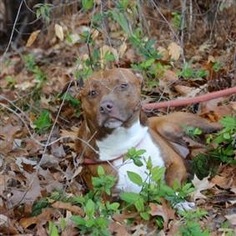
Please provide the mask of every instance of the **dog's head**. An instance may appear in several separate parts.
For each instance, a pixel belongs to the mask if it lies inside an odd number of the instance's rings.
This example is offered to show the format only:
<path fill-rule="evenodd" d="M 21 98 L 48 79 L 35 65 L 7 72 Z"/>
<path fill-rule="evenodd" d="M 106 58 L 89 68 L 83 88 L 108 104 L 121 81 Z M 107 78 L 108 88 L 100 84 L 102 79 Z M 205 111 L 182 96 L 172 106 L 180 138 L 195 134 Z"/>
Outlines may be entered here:
<path fill-rule="evenodd" d="M 131 70 L 119 68 L 96 72 L 90 78 L 86 80 L 80 94 L 80 98 L 82 103 L 82 107 L 84 114 L 85 121 L 86 121 L 89 128 L 94 130 L 101 129 L 105 129 L 112 130 L 122 126 L 129 127 L 133 122 L 139 118 L 140 109 L 141 105 L 140 103 L 141 89 L 142 80 L 135 75 Z"/>

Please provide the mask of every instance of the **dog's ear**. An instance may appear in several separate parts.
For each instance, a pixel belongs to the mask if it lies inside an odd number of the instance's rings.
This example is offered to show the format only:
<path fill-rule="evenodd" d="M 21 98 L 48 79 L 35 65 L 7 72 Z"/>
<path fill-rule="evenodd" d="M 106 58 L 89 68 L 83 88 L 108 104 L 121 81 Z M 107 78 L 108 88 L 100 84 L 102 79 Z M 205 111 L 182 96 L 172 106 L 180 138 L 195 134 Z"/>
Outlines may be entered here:
<path fill-rule="evenodd" d="M 84 82 L 82 78 L 80 76 L 78 79 L 71 81 L 67 82 L 63 88 L 62 91 L 59 96 L 61 98 L 65 93 L 69 91 L 70 92 L 73 94 L 78 94 L 79 92 L 79 95 L 75 97 L 80 98 L 80 92 L 84 85 Z"/>
<path fill-rule="evenodd" d="M 77 78 L 76 82 L 76 86 L 78 93 L 77 98 L 80 99 L 81 99 L 81 90 L 83 89 L 84 85 L 84 81 L 82 77 L 81 76 Z"/>
<path fill-rule="evenodd" d="M 76 80 L 76 84 L 80 91 L 82 89 L 84 85 L 84 81 L 82 77 L 80 75 Z"/>

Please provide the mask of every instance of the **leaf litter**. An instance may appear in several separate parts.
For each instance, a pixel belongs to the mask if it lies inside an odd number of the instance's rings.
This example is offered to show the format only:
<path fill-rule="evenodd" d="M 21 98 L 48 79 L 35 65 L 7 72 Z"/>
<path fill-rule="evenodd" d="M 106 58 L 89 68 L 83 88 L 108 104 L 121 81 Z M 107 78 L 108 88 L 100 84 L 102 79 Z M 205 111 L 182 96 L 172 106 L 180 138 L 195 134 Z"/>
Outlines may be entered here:
<path fill-rule="evenodd" d="M 74 142 L 81 116 L 75 108 L 66 102 L 57 120 L 56 118 L 62 102 L 57 96 L 63 89 L 66 83 L 70 81 L 71 75 L 76 69 L 76 58 L 88 58 L 88 52 L 85 44 L 78 44 L 80 32 L 85 32 L 85 26 L 90 20 L 86 12 L 72 16 L 77 20 L 71 21 L 71 17 L 65 15 L 61 19 L 62 23 L 49 26 L 52 30 L 41 38 L 38 30 L 33 32 L 23 48 L 24 54 L 31 53 L 35 55 L 36 61 L 40 68 L 50 79 L 42 85 L 38 100 L 36 87 L 39 83 L 35 78 L 33 74 L 25 69 L 24 62 L 19 54 L 12 52 L 9 57 L 10 63 L 1 66 L 0 79 L 1 94 L 0 99 L 0 113 L 1 117 L 0 126 L 0 230 L 3 235 L 48 235 L 47 227 L 50 221 L 59 221 L 64 217 L 68 219 L 73 214 L 84 215 L 81 207 L 58 201 L 53 202 L 50 207 L 44 208 L 41 213 L 36 216 L 32 216 L 32 209 L 35 203 L 41 199 L 47 197 L 56 189 L 65 192 L 69 195 L 82 195 L 84 191 L 83 183 L 78 178 L 81 169 L 78 162 L 74 148 Z M 195 187 L 195 191 L 192 197 L 201 208 L 209 210 L 209 214 L 201 224 L 211 225 L 212 235 L 226 235 L 222 226 L 227 219 L 233 231 L 236 227 L 236 218 L 235 214 L 236 200 L 236 166 L 222 165 L 215 176 L 199 179 L 195 176 L 192 182 Z M 186 46 L 186 55 L 191 59 L 196 61 L 195 65 L 205 66 L 210 71 L 211 89 L 215 83 L 226 86 L 220 79 L 228 74 L 229 61 L 232 57 L 230 42 L 226 53 L 224 49 L 211 44 L 204 36 L 205 42 L 197 43 L 197 32 L 196 39 L 192 39 L 192 43 Z M 151 102 L 158 92 L 169 98 L 195 96 L 202 93 L 209 85 L 207 80 L 190 82 L 184 78 L 180 79 L 177 70 L 166 70 L 160 81 L 160 87 L 155 88 L 145 87 L 147 100 Z M 129 65 L 139 58 L 131 46 L 123 40 L 124 36 L 122 32 L 113 30 L 115 37 L 122 38 L 123 43 L 118 47 L 104 45 L 104 41 L 99 32 L 94 32 L 93 36 L 103 54 L 112 53 L 116 56 L 116 64 L 120 58 L 120 65 Z M 127 228 L 124 224 L 130 216 L 123 213 L 114 221 L 110 225 L 110 231 L 122 235 L 155 235 L 156 231 L 151 222 L 147 224 L 137 217 L 131 228 Z M 212 121 L 218 121 L 222 116 L 234 114 L 236 110 L 235 101 L 228 102 L 227 98 L 201 103 L 198 113 Z M 169 37 L 169 27 L 163 31 L 166 26 L 160 29 L 152 28 L 152 35 L 158 37 L 166 61 L 171 60 L 179 62 L 182 54 L 182 48 Z M 180 223 L 174 211 L 164 203 L 160 205 L 150 203 L 151 215 L 163 217 L 164 227 L 159 235 L 169 235 L 177 230 Z M 49 130 L 42 134 L 36 133 L 32 125 L 39 115 L 38 110 L 48 109 L 51 115 L 50 119 L 55 126 L 51 133 Z M 222 59 L 228 63 L 226 69 L 212 73 L 212 62 Z M 68 224 L 61 235 L 76 235 L 77 233 L 73 224 Z M 65 24 L 75 36 L 71 44 L 65 43 L 66 29 Z M 14 110 L 8 100 L 22 110 Z M 168 38 L 168 44 L 160 42 L 164 38 Z M 150 12 L 150 8 L 146 7 L 145 11 Z M 154 24 L 159 17 L 153 18 Z M 215 56 L 206 58 L 206 54 Z M 116 30 L 117 24 L 111 25 Z M 153 10 L 150 15 L 157 14 Z M 105 63 L 102 56 L 101 64 Z M 167 11 L 163 5 L 163 12 Z M 231 83 L 236 84 L 234 78 Z M 166 113 L 165 109 L 159 112 Z M 123 25 L 127 31 L 127 26 Z M 213 80 L 216 76 L 218 80 Z"/>

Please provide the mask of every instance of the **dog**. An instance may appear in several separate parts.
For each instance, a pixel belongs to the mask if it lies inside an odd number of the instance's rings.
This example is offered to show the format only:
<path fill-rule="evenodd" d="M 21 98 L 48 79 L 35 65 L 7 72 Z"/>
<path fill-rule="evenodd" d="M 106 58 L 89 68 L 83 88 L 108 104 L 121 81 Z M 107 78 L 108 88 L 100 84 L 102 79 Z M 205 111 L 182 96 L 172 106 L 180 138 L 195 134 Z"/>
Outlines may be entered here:
<path fill-rule="evenodd" d="M 175 144 L 183 144 L 183 124 L 199 127 L 208 132 L 215 131 L 219 127 L 211 124 L 206 120 L 190 113 L 177 112 L 163 117 L 155 117 L 147 118 L 141 107 L 141 95 L 142 79 L 134 74 L 130 69 L 116 68 L 94 73 L 85 83 L 81 90 L 79 95 L 83 112 L 83 120 L 78 132 L 78 138 L 76 142 L 76 149 L 80 157 L 83 157 L 83 169 L 81 175 L 87 186 L 91 189 L 92 185 L 91 180 L 93 176 L 97 176 L 97 168 L 100 164 L 105 169 L 106 173 L 114 175 L 118 178 L 113 192 L 140 192 L 141 188 L 128 179 L 127 171 L 131 170 L 141 176 L 143 181 L 147 180 L 147 168 L 145 164 L 150 156 L 153 167 L 157 166 L 165 168 L 165 180 L 168 185 L 172 186 L 176 181 L 182 184 L 186 181 L 187 173 L 184 161 L 181 152 Z M 130 148 L 141 149 L 146 151 L 142 157 L 143 165 L 139 167 L 130 159 L 126 160 L 125 157 Z"/>

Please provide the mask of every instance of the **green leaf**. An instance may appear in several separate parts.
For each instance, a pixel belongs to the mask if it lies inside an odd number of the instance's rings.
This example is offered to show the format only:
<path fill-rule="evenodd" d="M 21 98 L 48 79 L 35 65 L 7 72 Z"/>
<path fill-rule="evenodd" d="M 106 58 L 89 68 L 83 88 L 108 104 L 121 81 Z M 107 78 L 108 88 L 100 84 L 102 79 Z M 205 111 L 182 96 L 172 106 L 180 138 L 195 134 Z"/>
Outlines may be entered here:
<path fill-rule="evenodd" d="M 88 219 L 87 219 L 85 224 L 87 228 L 89 228 L 93 227 L 96 223 L 96 219 L 94 218 L 90 218 Z"/>
<path fill-rule="evenodd" d="M 140 64 L 143 69 L 146 69 L 150 67 L 155 61 L 155 59 L 153 58 L 151 58 L 146 60 Z"/>
<path fill-rule="evenodd" d="M 120 206 L 121 205 L 117 202 L 112 203 L 106 202 L 106 206 L 108 210 L 117 211 Z"/>
<path fill-rule="evenodd" d="M 139 174 L 135 173 L 136 172 L 127 171 L 128 176 L 130 180 L 134 183 L 139 186 L 142 186 L 143 185 L 143 181 Z"/>
<path fill-rule="evenodd" d="M 94 0 L 82 0 L 82 5 L 83 9 L 87 11 L 88 10 L 89 10 L 93 7 L 94 3 Z"/>
<path fill-rule="evenodd" d="M 87 215 L 91 217 L 92 216 L 94 215 L 95 211 L 95 203 L 90 199 L 89 199 L 85 206 L 85 211 Z"/>
<path fill-rule="evenodd" d="M 79 216 L 74 216 L 74 214 L 71 218 L 72 221 L 78 226 L 85 225 L 86 224 L 86 220 L 83 218 Z"/>
<path fill-rule="evenodd" d="M 220 122 L 224 127 L 225 128 L 232 130 L 232 129 L 236 129 L 236 118 L 234 117 L 227 116 L 223 118 L 220 120 Z"/>
<path fill-rule="evenodd" d="M 120 194 L 121 199 L 126 202 L 132 204 L 134 204 L 140 197 L 141 196 L 137 193 L 129 192 L 124 192 Z"/>
<path fill-rule="evenodd" d="M 136 208 L 138 211 L 139 212 L 143 212 L 145 208 L 144 207 L 144 199 L 140 197 L 139 197 L 135 203 L 136 204 L 134 204 Z"/>
<path fill-rule="evenodd" d="M 53 222 L 50 221 L 49 224 L 49 235 L 52 236 L 59 236 L 59 234 L 58 230 L 56 226 Z"/>
<path fill-rule="evenodd" d="M 147 169 L 150 170 L 153 168 L 152 161 L 151 162 L 151 158 L 150 155 L 146 164 Z"/>
<path fill-rule="evenodd" d="M 124 14 L 120 12 L 116 9 L 112 11 L 111 11 L 113 19 L 119 24 L 124 31 L 125 33 L 129 35 L 130 33 L 129 23 L 128 22 Z"/>
<path fill-rule="evenodd" d="M 158 167 L 159 166 L 155 167 L 151 170 L 151 177 L 153 181 L 157 182 L 163 179 L 164 179 L 165 169 L 166 168 Z"/>
<path fill-rule="evenodd" d="M 141 212 L 140 215 L 144 220 L 148 221 L 150 218 L 150 214 L 147 212 Z"/>
<path fill-rule="evenodd" d="M 49 111 L 45 110 L 43 110 L 37 120 L 35 120 L 34 124 L 37 130 L 40 131 L 44 131 L 48 129 L 49 127 L 50 129 L 51 124 L 51 120 Z"/>
<path fill-rule="evenodd" d="M 105 171 L 103 167 L 102 166 L 98 166 L 97 173 L 98 171 L 98 174 L 100 177 L 105 175 Z"/>
<path fill-rule="evenodd" d="M 230 133 L 227 132 L 223 134 L 223 138 L 227 140 L 231 139 L 231 137 Z"/>
<path fill-rule="evenodd" d="M 136 158 L 132 158 L 133 161 L 135 165 L 139 167 L 143 166 L 143 162 L 139 159 Z"/>

